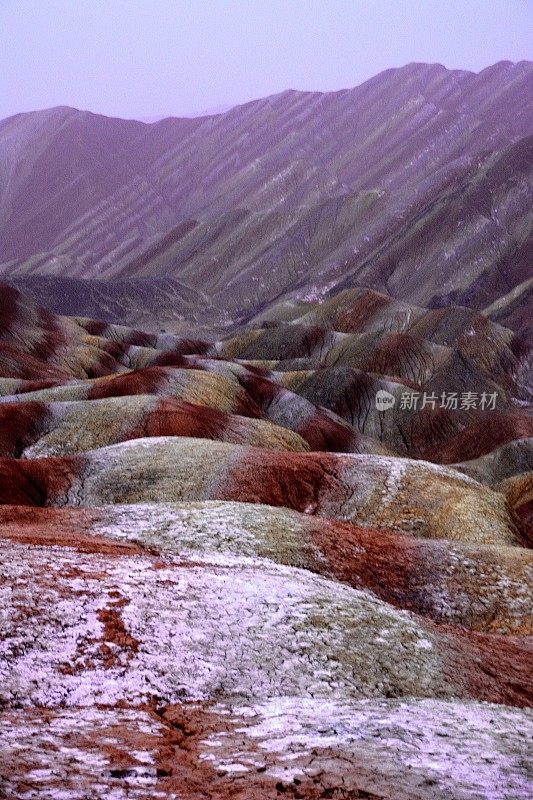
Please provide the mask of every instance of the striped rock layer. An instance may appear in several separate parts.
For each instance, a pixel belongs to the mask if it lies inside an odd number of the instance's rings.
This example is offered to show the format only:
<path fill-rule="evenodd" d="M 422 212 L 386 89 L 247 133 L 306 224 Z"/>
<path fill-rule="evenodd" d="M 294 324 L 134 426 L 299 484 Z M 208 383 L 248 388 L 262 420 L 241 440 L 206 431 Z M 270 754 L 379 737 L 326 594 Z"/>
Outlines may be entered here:
<path fill-rule="evenodd" d="M 55 311 L 148 325 L 159 319 L 178 325 L 189 319 L 221 325 L 264 310 L 281 300 L 310 300 L 347 287 L 367 286 L 401 300 L 438 308 L 454 302 L 488 310 L 492 318 L 518 331 L 529 326 L 531 315 L 531 267 L 532 62 L 494 64 L 477 74 L 433 64 L 412 64 L 380 73 L 356 88 L 330 93 L 289 91 L 241 105 L 221 114 L 191 119 L 166 119 L 151 125 L 136 121 L 112 119 L 64 107 L 17 115 L 0 123 L 0 273 L 53 304 Z"/>
<path fill-rule="evenodd" d="M 519 335 L 468 309 L 431 310 L 399 304 L 368 290 L 348 290 L 322 304 L 295 304 L 209 339 L 143 331 L 89 319 L 53 315 L 10 287 L 1 286 L 0 301 L 0 797 L 17 799 L 154 798 L 378 798 L 416 800 L 530 797 L 532 784 L 528 746 L 533 731 L 532 636 L 531 417 L 527 408 L 528 345 Z M 402 408 L 404 393 L 497 392 L 495 409 Z M 396 402 L 386 412 L 376 409 L 375 394 L 387 390 Z"/>

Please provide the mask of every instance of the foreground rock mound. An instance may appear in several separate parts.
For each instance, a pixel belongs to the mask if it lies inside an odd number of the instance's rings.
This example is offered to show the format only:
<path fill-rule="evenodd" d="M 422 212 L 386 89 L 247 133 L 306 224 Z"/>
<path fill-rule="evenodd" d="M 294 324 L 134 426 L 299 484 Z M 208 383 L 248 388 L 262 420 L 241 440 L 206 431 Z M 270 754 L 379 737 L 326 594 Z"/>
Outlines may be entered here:
<path fill-rule="evenodd" d="M 110 509 L 31 509 L 4 507 L 0 516 L 1 572 L 5 588 L 0 646 L 0 781 L 8 797 L 138 797 L 268 797 L 379 796 L 387 798 L 483 798 L 528 798 L 527 743 L 533 731 L 532 694 L 528 665 L 531 653 L 522 637 L 470 634 L 402 611 L 368 592 L 338 582 L 333 573 L 340 563 L 333 555 L 341 533 L 354 548 L 343 556 L 362 581 L 366 573 L 359 554 L 373 542 L 369 532 L 327 522 L 325 530 L 304 514 L 247 505 L 216 503 L 207 505 L 114 507 Z M 460 553 L 456 546 L 449 552 L 449 571 Z M 330 578 L 313 574 L 319 563 Z M 307 569 L 286 565 L 299 560 Z"/>
<path fill-rule="evenodd" d="M 2 758 L 0 778 L 10 797 L 35 799 L 47 796 L 89 797 L 106 800 L 111 797 L 150 800 L 160 797 L 192 799 L 203 795 L 221 800 L 252 797 L 263 798 L 289 797 L 315 800 L 332 794 L 341 799 L 377 797 L 391 800 L 481 800 L 489 796 L 495 800 L 527 800 L 531 788 L 530 777 L 524 767 L 533 730 L 532 713 L 493 705 L 430 700 L 406 701 L 387 700 L 337 703 L 284 697 L 250 707 L 219 703 L 212 705 L 191 704 L 185 707 L 96 709 L 74 708 L 28 712 L 12 711 L 0 719 Z M 19 747 L 21 736 L 32 740 L 31 750 Z"/>
<path fill-rule="evenodd" d="M 526 750 L 532 731 L 532 611 L 531 417 L 528 406 L 526 339 L 468 309 L 422 309 L 366 289 L 350 289 L 323 303 L 283 303 L 219 337 L 150 333 L 88 319 L 54 316 L 12 289 L 0 289 L 0 797 L 16 800 L 160 799 L 381 798 L 396 800 L 530 799 L 532 785 Z M 458 406 L 463 393 L 485 397 L 483 407 Z M 410 395 L 437 398 L 422 408 L 409 407 Z M 457 408 L 441 407 L 441 396 L 458 391 Z M 386 410 L 375 402 L 379 391 L 389 400 Z"/>
<path fill-rule="evenodd" d="M 278 564 L 307 570 L 373 593 L 398 608 L 405 608 L 438 622 L 451 623 L 470 630 L 504 634 L 531 635 L 533 631 L 529 586 L 533 580 L 533 550 L 521 547 L 478 545 L 418 538 L 390 531 L 365 528 L 269 506 L 231 502 L 209 501 L 200 503 L 115 505 L 102 508 L 43 508 L 12 506 L 0 506 L 0 537 L 19 543 L 74 547 L 82 551 L 103 545 L 103 540 L 114 539 L 113 548 L 136 545 L 186 563 L 200 563 L 206 558 L 218 561 L 225 554 L 246 559 L 267 559 Z"/>

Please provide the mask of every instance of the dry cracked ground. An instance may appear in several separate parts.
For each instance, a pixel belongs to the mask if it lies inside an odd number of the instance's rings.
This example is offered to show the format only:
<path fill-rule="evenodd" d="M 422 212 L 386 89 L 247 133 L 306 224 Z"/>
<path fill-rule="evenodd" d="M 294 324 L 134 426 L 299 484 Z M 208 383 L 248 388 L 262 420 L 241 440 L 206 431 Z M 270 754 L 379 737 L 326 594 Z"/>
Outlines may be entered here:
<path fill-rule="evenodd" d="M 198 798 L 365 798 L 369 800 L 525 800 L 533 794 L 532 556 L 533 486 L 528 380 L 530 353 L 522 336 L 467 308 L 425 309 L 367 290 L 349 289 L 320 304 L 289 303 L 216 341 L 148 333 L 83 318 L 53 316 L 11 287 L 0 286 L 0 793 L 7 800 L 190 800 Z M 497 394 L 496 408 L 405 408 L 401 396 L 451 391 Z M 375 409 L 377 391 L 388 391 L 397 402 L 385 412 Z"/>

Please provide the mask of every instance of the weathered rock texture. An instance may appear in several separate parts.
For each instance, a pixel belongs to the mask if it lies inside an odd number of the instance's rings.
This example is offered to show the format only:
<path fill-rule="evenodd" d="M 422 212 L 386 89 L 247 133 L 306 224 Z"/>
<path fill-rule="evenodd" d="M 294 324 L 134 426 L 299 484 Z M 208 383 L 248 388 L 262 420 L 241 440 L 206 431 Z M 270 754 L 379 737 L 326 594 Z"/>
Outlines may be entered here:
<path fill-rule="evenodd" d="M 5 505 L 0 514 L 2 609 L 0 647 L 0 779 L 4 797 L 126 798 L 261 797 L 369 797 L 440 798 L 529 797 L 528 744 L 533 728 L 529 666 L 532 651 L 518 630 L 529 618 L 522 580 L 532 563 L 527 550 L 479 548 L 484 572 L 469 579 L 471 550 L 450 543 L 440 546 L 440 581 L 453 591 L 460 586 L 473 600 L 447 604 L 453 621 L 468 626 L 467 608 L 477 626 L 476 604 L 499 607 L 499 628 L 514 635 L 481 632 L 432 622 L 431 616 L 442 619 L 439 588 L 433 584 L 434 602 L 420 595 L 420 616 L 400 609 L 401 594 L 394 596 L 394 582 L 415 585 L 428 565 L 428 544 L 393 534 L 384 535 L 279 509 L 243 504 L 212 503 L 185 505 L 117 506 L 105 509 L 31 509 Z M 388 586 L 392 604 L 373 593 L 377 576 Z M 410 576 L 397 557 L 403 552 L 414 566 Z M 501 603 L 494 601 L 499 578 Z"/>
<path fill-rule="evenodd" d="M 528 800 L 533 794 L 531 759 L 533 687 L 533 515 L 530 317 L 532 65 L 501 63 L 477 75 L 421 64 L 385 72 L 357 89 L 331 94 L 289 92 L 208 118 L 143 125 L 59 108 L 0 122 L 0 273 L 14 283 L 0 285 L 0 799 L 5 800 L 269 800 L 280 797 L 308 800 Z"/>

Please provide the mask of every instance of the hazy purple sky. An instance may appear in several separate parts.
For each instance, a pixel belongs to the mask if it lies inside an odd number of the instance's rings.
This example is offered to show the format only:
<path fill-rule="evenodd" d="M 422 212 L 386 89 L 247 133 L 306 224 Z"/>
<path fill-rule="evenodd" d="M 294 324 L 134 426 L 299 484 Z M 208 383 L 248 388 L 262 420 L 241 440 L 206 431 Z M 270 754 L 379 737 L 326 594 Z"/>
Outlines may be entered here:
<path fill-rule="evenodd" d="M 187 114 L 224 105 L 234 104 L 290 88 L 326 90 L 355 86 L 383 69 L 415 61 L 439 62 L 450 68 L 480 69 L 501 59 L 518 60 L 532 58 L 533 0 L 0 0 L 0 118 L 22 111 L 58 105 L 70 105 L 110 115 L 140 117 Z"/>

